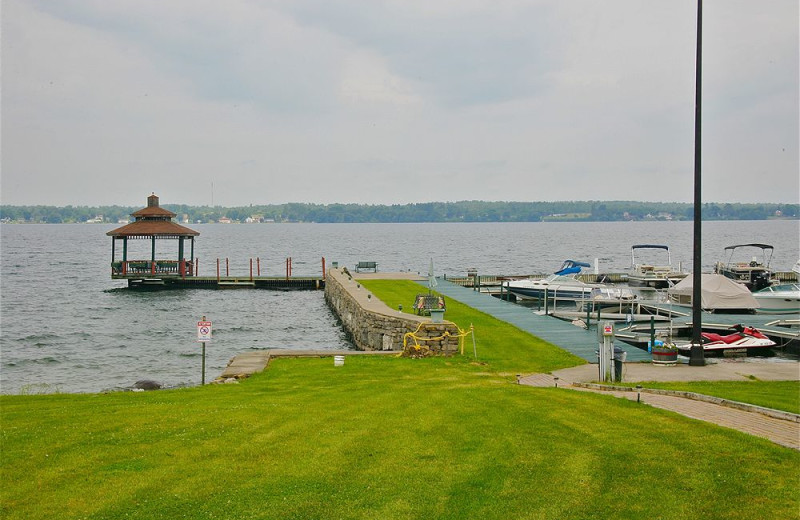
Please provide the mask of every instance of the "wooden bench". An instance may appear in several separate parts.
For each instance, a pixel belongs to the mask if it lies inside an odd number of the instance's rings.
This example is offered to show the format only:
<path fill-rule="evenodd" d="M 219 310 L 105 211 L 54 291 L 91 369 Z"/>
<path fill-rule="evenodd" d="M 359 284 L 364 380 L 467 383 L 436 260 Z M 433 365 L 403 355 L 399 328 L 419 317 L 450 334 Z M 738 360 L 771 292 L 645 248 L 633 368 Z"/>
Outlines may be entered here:
<path fill-rule="evenodd" d="M 359 261 L 355 267 L 356 272 L 360 272 L 362 270 L 366 270 L 371 269 L 373 272 L 377 272 L 377 263 L 373 261 Z"/>
<path fill-rule="evenodd" d="M 443 296 L 428 294 L 418 294 L 415 299 L 414 308 L 417 315 L 422 315 L 426 316 L 430 315 L 430 309 L 440 309 L 445 310 L 445 300 Z"/>

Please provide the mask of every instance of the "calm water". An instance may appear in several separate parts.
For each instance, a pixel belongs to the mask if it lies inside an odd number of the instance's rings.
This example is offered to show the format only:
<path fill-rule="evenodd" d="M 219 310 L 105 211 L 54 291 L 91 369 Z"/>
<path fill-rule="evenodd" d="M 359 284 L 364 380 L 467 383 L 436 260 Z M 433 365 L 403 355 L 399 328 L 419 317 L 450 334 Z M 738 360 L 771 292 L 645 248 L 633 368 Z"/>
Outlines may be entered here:
<path fill-rule="evenodd" d="M 350 345 L 324 301 L 322 292 L 222 291 L 185 290 L 142 293 L 125 290 L 125 283 L 110 280 L 111 239 L 104 234 L 113 225 L 0 225 L 0 393 L 49 391 L 90 392 L 128 387 L 140 379 L 154 379 L 172 387 L 200 383 L 200 348 L 196 342 L 196 323 L 203 314 L 214 322 L 214 341 L 207 349 L 207 380 L 217 377 L 232 356 L 250 349 L 283 348 L 347 349 Z M 351 267 L 360 260 L 376 260 L 381 271 L 427 272 L 432 257 L 437 275 L 463 275 L 468 268 L 477 268 L 481 274 L 523 274 L 552 272 L 567 258 L 592 262 L 599 258 L 601 271 L 621 271 L 630 266 L 630 245 L 640 243 L 669 244 L 673 263 L 691 270 L 693 225 L 689 222 L 624 223 L 406 224 L 317 224 L 195 225 L 200 234 L 194 254 L 200 258 L 200 275 L 215 273 L 217 258 L 229 258 L 231 275 L 248 275 L 250 258 L 260 257 L 263 275 L 278 276 L 285 273 L 285 259 L 291 255 L 294 275 L 313 275 L 321 273 L 321 258 Z M 761 241 L 775 246 L 772 268 L 788 271 L 800 256 L 800 221 L 740 222 L 704 222 L 703 233 L 703 271 L 711 270 L 716 261 L 725 260 L 724 246 Z M 149 240 L 132 245 L 128 257 L 149 258 Z M 159 243 L 158 257 L 175 257 L 176 242 Z M 654 251 L 652 261 L 663 262 L 665 257 Z"/>

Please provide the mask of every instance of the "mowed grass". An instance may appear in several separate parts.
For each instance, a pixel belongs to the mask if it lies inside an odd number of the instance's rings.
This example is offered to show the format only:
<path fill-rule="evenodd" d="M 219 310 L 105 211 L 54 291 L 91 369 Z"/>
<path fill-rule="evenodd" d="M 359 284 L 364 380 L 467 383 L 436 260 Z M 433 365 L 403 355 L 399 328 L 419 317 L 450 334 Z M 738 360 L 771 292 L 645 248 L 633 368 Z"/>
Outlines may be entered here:
<path fill-rule="evenodd" d="M 800 414 L 800 381 L 768 381 L 754 380 L 752 381 L 708 381 L 686 382 L 646 382 L 640 383 L 643 387 L 661 389 L 693 392 L 722 398 L 774 409 Z M 626 386 L 635 386 L 627 383 Z"/>
<path fill-rule="evenodd" d="M 478 344 L 478 361 L 472 360 L 470 340 L 465 355 L 450 358 L 348 357 L 343 367 L 334 367 L 332 359 L 275 359 L 266 371 L 238 384 L 153 392 L 76 395 L 1 396 L 0 518 L 7 519 L 92 518 L 170 519 L 175 518 L 325 518 L 360 519 L 454 518 L 487 519 L 796 518 L 800 507 L 800 453 L 752 436 L 621 399 L 563 389 L 520 387 L 506 373 L 546 371 L 582 363 L 578 358 L 450 299 L 446 317 L 465 329 L 474 323 Z M 368 288 L 394 308 L 409 305 L 420 286 L 403 282 L 369 282 Z"/>
<path fill-rule="evenodd" d="M 87 395 L 2 396 L 2 519 L 71 518 L 487 518 L 579 519 L 584 518 L 793 518 L 797 515 L 800 453 L 751 436 L 620 399 L 554 388 L 538 389 L 516 385 L 473 364 L 442 358 L 421 359 L 348 357 L 343 367 L 334 367 L 332 359 L 277 359 L 267 371 L 240 384 L 155 392 Z"/>
<path fill-rule="evenodd" d="M 587 363 L 586 361 L 550 343 L 535 337 L 514 326 L 452 299 L 447 299 L 446 320 L 454 322 L 464 331 L 469 330 L 470 326 L 474 327 L 478 360 L 487 364 L 495 372 L 516 373 L 548 372 Z M 396 309 L 402 304 L 404 313 L 414 314 L 412 306 L 417 294 L 427 292 L 426 288 L 412 281 L 382 280 L 362 280 L 362 284 L 391 308 Z M 465 355 L 473 356 L 473 345 L 471 337 L 465 337 Z"/>

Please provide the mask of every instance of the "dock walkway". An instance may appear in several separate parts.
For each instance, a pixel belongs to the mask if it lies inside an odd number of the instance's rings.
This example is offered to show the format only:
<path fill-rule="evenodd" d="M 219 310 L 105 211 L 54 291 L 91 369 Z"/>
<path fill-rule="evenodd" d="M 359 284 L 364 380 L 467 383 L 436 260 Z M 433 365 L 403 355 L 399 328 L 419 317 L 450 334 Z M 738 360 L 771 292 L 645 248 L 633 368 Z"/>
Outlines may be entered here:
<path fill-rule="evenodd" d="M 436 291 L 515 326 L 576 355 L 592 363 L 597 363 L 598 342 L 596 329 L 587 330 L 550 316 L 538 315 L 529 308 L 494 297 L 486 293 L 475 291 L 450 282 L 446 280 L 437 279 Z M 651 357 L 649 353 L 620 341 L 616 341 L 615 346 L 623 349 L 627 354 L 627 362 L 650 361 Z M 427 282 L 418 282 L 423 286 Z"/>

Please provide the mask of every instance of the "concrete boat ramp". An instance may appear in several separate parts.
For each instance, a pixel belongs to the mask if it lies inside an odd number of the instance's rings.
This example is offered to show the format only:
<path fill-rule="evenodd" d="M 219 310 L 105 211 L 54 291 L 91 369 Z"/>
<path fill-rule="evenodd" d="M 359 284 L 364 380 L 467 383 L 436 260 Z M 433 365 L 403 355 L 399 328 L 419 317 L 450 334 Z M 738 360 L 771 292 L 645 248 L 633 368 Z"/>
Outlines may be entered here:
<path fill-rule="evenodd" d="M 231 379 L 240 379 L 265 370 L 272 358 L 287 357 L 331 357 L 341 355 L 345 356 L 362 355 L 398 355 L 397 351 L 369 351 L 321 349 L 317 350 L 291 349 L 265 349 L 239 354 L 232 358 L 222 373 L 215 381 L 222 382 Z"/>

